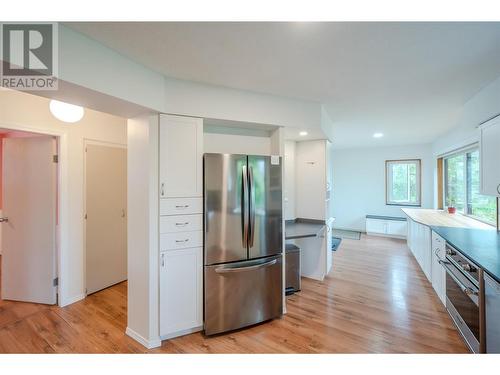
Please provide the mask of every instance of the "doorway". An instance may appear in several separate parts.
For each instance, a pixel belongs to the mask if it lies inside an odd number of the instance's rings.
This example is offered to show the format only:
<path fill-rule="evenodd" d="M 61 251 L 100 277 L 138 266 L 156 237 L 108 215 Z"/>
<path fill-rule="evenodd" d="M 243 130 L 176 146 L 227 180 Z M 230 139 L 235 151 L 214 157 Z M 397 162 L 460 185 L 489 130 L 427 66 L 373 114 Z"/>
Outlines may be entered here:
<path fill-rule="evenodd" d="M 85 254 L 86 295 L 91 294 L 127 280 L 127 146 L 87 140 L 85 144 Z"/>
<path fill-rule="evenodd" d="M 1 277 L 1 300 L 7 300 L 38 303 L 52 305 L 57 303 L 57 247 L 58 195 L 57 182 L 58 168 L 57 159 L 58 139 L 53 136 L 21 131 L 14 131 L 0 128 L 2 168 L 0 184 L 2 209 L 1 224 Z"/>

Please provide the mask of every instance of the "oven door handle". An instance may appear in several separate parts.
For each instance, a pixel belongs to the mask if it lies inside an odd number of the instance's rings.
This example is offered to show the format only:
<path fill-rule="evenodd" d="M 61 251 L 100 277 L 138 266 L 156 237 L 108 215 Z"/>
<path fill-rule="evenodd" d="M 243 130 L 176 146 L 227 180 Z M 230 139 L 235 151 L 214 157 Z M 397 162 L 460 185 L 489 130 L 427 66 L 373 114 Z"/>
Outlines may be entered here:
<path fill-rule="evenodd" d="M 451 264 L 450 262 L 442 260 L 437 261 L 443 266 L 448 274 L 459 286 L 465 294 L 469 296 L 473 295 L 474 296 L 478 296 L 479 292 L 470 288 L 466 286 L 454 275 L 452 271 L 447 265 Z"/>

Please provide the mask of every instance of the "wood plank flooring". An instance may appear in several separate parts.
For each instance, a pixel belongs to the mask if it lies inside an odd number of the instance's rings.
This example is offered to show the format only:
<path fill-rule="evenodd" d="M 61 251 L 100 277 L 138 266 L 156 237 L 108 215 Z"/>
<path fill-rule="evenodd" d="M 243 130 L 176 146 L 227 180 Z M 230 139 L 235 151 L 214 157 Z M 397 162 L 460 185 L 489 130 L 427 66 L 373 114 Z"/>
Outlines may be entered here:
<path fill-rule="evenodd" d="M 286 298 L 288 313 L 282 318 L 246 329 L 213 337 L 205 337 L 201 332 L 162 342 L 162 347 L 149 351 L 124 334 L 126 323 L 126 283 L 122 283 L 92 295 L 84 300 L 64 308 L 0 300 L 0 353 L 238 353 L 468 353 L 467 349 L 446 311 L 406 246 L 405 241 L 376 237 L 362 236 L 361 240 L 343 240 L 338 251 L 334 254 L 334 268 L 323 282 L 302 278 L 302 292 Z"/>

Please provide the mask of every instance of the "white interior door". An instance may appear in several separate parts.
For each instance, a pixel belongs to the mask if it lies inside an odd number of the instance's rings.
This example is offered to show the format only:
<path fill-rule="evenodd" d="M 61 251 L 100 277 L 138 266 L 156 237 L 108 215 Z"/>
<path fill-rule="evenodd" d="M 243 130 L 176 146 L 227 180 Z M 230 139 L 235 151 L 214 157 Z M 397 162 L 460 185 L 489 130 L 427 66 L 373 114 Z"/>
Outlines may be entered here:
<path fill-rule="evenodd" d="M 56 304 L 56 287 L 54 281 L 56 277 L 56 180 L 57 166 L 53 159 L 57 143 L 53 137 L 39 136 L 26 138 L 8 138 L 3 140 L 3 217 L 9 220 L 2 223 L 2 299 L 51 304 Z"/>
<path fill-rule="evenodd" d="M 96 144 L 86 144 L 86 190 L 85 198 L 86 206 L 86 282 L 87 294 L 93 293 L 127 279 L 127 220 L 126 216 L 127 200 L 127 148 Z"/>

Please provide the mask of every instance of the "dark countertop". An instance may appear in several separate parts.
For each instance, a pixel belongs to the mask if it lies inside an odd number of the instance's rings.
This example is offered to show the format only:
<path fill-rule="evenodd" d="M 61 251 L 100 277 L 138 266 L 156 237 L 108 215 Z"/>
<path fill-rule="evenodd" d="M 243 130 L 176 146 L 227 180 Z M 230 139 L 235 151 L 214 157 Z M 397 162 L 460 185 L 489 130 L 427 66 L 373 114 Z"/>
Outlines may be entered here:
<path fill-rule="evenodd" d="M 431 229 L 441 236 L 450 244 L 479 266 L 497 281 L 500 282 L 500 233 L 494 230 L 436 226 L 431 226 Z"/>
<path fill-rule="evenodd" d="M 298 219 L 294 221 L 285 221 L 285 240 L 311 237 L 316 237 L 321 230 L 325 227 L 326 223 L 316 220 L 304 220 Z"/>

